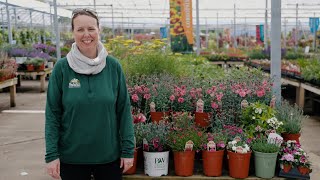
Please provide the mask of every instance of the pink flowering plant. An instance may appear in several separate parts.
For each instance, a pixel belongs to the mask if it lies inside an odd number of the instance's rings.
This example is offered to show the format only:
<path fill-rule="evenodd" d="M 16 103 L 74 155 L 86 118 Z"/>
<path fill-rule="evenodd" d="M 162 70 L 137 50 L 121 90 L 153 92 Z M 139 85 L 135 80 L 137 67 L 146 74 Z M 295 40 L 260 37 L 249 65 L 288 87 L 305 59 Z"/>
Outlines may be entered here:
<path fill-rule="evenodd" d="M 170 100 L 170 106 L 172 111 L 175 112 L 189 112 L 193 111 L 195 107 L 194 105 L 194 101 L 192 99 L 193 94 L 194 96 L 194 92 L 190 92 L 191 87 L 193 87 L 193 83 L 192 79 L 181 79 L 183 80 L 179 80 L 173 84 L 172 85 L 172 93 L 169 98 Z"/>
<path fill-rule="evenodd" d="M 280 160 L 280 164 L 290 164 L 293 166 L 298 167 L 300 166 L 305 167 L 310 169 L 310 173 L 311 171 L 311 163 L 307 154 L 301 147 L 301 145 L 294 140 L 288 140 L 288 141 L 283 143 L 281 147 L 281 149 L 279 153 L 280 157 L 279 162 Z"/>
<path fill-rule="evenodd" d="M 149 86 L 151 97 L 149 102 L 151 102 L 155 103 L 155 111 L 158 112 L 164 112 L 169 111 L 170 107 L 170 104 L 172 100 L 170 100 L 170 96 L 172 95 L 172 91 L 173 77 L 166 75 L 162 75 L 164 76 L 151 76 Z"/>
<path fill-rule="evenodd" d="M 159 123 L 144 123 L 141 127 L 141 133 L 143 140 L 143 149 L 144 151 L 153 152 L 161 152 L 168 151 L 168 147 L 166 141 L 169 131 L 170 127 L 171 129 L 171 124 L 164 121 L 160 121 Z"/>
<path fill-rule="evenodd" d="M 146 77 L 142 76 L 143 77 L 137 77 L 134 76 L 127 78 L 127 82 L 128 92 L 130 96 L 130 100 L 133 114 L 142 113 L 146 114 L 147 112 L 147 105 L 150 100 L 151 96 L 149 87 L 148 86 L 148 80 Z"/>
<path fill-rule="evenodd" d="M 260 102 L 266 104 L 270 102 L 271 98 L 271 90 L 272 84 L 271 79 L 266 78 L 261 71 L 255 70 L 251 70 L 244 68 L 240 69 L 232 69 L 232 72 L 228 74 L 225 80 L 221 81 L 216 86 L 218 91 L 212 97 L 211 105 L 215 114 L 215 118 L 225 122 L 223 124 L 235 124 L 240 125 L 240 117 L 242 113 L 241 103 L 244 99 L 248 102 Z M 220 103 L 219 98 L 222 98 Z"/>
<path fill-rule="evenodd" d="M 309 157 L 305 151 L 301 148 L 299 148 L 294 154 L 295 162 L 297 166 L 305 167 L 311 169 L 311 163 Z"/>
<path fill-rule="evenodd" d="M 133 121 L 134 125 L 133 128 L 134 126 L 135 142 L 135 147 L 142 147 L 142 141 L 144 136 L 143 131 L 144 133 L 144 123 L 146 122 L 146 118 L 144 114 L 140 113 L 136 113 L 138 114 L 132 114 Z"/>
<path fill-rule="evenodd" d="M 186 143 L 190 140 L 193 142 L 193 150 L 197 151 L 201 150 L 201 139 L 203 135 L 204 131 L 204 130 L 197 127 L 194 123 L 194 117 L 189 114 L 185 112 L 186 113 L 178 113 L 173 115 L 172 120 L 173 118 L 172 126 L 168 134 L 167 139 L 166 141 L 168 146 L 174 151 L 184 151 Z"/>
<path fill-rule="evenodd" d="M 218 151 L 223 150 L 226 148 L 227 139 L 227 135 L 223 133 L 221 132 L 223 131 L 220 131 L 216 132 L 211 132 L 203 133 L 201 140 L 201 146 L 202 150 L 208 150 L 208 148 L 207 146 L 209 141 L 213 141 L 215 143 L 215 147 L 214 151 Z"/>

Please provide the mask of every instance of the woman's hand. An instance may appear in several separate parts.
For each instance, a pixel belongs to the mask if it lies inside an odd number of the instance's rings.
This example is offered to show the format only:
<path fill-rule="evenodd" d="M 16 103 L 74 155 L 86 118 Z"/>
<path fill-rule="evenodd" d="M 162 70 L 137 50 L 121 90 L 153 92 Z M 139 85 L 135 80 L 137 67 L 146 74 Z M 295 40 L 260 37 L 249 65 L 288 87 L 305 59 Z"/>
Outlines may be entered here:
<path fill-rule="evenodd" d="M 53 161 L 52 161 L 48 163 L 47 162 L 46 169 L 48 174 L 55 179 L 60 179 L 60 161 L 61 160 L 57 159 Z"/>
<path fill-rule="evenodd" d="M 121 168 L 123 168 L 123 173 L 130 169 L 133 165 L 133 162 L 134 158 L 121 158 L 120 167 Z"/>

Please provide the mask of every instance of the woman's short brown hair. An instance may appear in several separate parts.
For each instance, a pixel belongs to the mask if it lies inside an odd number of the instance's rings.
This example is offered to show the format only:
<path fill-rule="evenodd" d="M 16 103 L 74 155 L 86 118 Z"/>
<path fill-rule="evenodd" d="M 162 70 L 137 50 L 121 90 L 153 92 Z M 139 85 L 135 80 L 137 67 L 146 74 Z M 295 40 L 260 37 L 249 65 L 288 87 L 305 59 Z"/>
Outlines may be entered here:
<path fill-rule="evenodd" d="M 74 24 L 73 20 L 78 16 L 81 15 L 85 15 L 95 18 L 97 21 L 97 25 L 99 28 L 99 21 L 97 12 L 91 9 L 83 8 L 80 8 L 73 10 L 72 15 L 71 21 L 72 29 L 73 32 L 74 28 Z"/>

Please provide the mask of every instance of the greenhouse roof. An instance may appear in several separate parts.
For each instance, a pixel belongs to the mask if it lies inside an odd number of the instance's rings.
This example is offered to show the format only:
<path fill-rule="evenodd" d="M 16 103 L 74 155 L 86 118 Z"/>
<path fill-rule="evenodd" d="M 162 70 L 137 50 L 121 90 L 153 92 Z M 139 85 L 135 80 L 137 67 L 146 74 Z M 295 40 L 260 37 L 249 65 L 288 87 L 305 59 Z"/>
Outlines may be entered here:
<path fill-rule="evenodd" d="M 89 7 L 94 8 L 94 2 L 96 5 L 95 7 L 101 19 L 102 24 L 109 26 L 112 24 L 112 16 L 115 26 L 135 26 L 139 25 L 140 27 L 159 26 L 163 26 L 169 23 L 169 0 L 56 0 L 59 8 L 58 13 L 60 16 L 71 17 L 71 10 L 81 7 Z M 216 25 L 217 19 L 219 20 L 220 25 L 233 23 L 235 14 L 237 24 L 242 24 L 246 23 L 251 24 L 264 24 L 265 14 L 266 0 L 199 0 L 199 10 L 200 24 Z M 296 21 L 296 2 L 298 5 L 298 16 L 301 23 L 307 24 L 309 20 L 309 17 L 320 16 L 320 0 L 282 0 L 282 18 L 286 18 L 288 23 L 294 25 Z M 50 12 L 50 3 L 52 4 L 53 0 L 42 0 L 44 3 L 33 0 L 8 0 L 9 3 L 24 7 Z M 268 10 L 269 24 L 271 20 L 271 0 L 268 0 Z M 196 0 L 193 0 L 193 15 L 194 19 L 193 24 L 195 24 L 196 6 Z M 0 2 L 5 2 L 5 0 L 0 0 Z"/>

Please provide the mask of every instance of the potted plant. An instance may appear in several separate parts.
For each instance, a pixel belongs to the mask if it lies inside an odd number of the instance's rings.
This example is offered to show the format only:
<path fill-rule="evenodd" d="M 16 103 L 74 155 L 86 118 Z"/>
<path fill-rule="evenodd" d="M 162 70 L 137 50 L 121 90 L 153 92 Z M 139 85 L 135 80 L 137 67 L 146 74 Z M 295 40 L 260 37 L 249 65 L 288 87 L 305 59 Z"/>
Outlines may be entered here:
<path fill-rule="evenodd" d="M 249 173 L 249 171 L 251 152 L 250 148 L 248 145 L 245 140 L 239 137 L 235 137 L 233 141 L 228 142 L 227 151 L 228 149 L 228 157 L 229 171 L 229 175 L 234 178 L 247 178 Z"/>
<path fill-rule="evenodd" d="M 202 147 L 201 145 L 202 151 L 203 167 L 203 171 L 206 176 L 220 176 L 222 175 L 222 171 L 224 154 L 225 149 L 227 140 L 227 136 L 223 133 L 220 131 L 212 133 L 204 133 L 201 140 L 202 140 Z"/>
<path fill-rule="evenodd" d="M 154 77 L 152 75 L 152 81 L 149 85 L 150 92 L 151 96 L 149 103 L 150 112 L 151 120 L 157 122 L 163 119 L 164 117 L 169 115 L 170 101 L 169 96 L 170 98 L 171 93 L 172 81 L 173 81 L 171 77 L 165 76 L 160 78 Z"/>
<path fill-rule="evenodd" d="M 263 178 L 271 178 L 273 177 L 275 173 L 275 169 L 277 160 L 277 156 L 280 149 L 279 145 L 276 143 L 267 142 L 269 141 L 266 137 L 262 137 L 257 139 L 252 142 L 251 147 L 254 152 L 254 156 L 255 168 L 256 176 Z"/>
<path fill-rule="evenodd" d="M 281 126 L 282 128 L 283 123 L 276 118 L 275 115 L 276 111 L 274 109 L 267 105 L 259 102 L 254 102 L 256 103 L 251 103 L 248 107 L 244 108 L 243 109 L 241 119 L 241 123 L 245 131 L 249 138 L 253 138 L 266 135 L 266 133 L 273 132 L 281 131 Z"/>
<path fill-rule="evenodd" d="M 305 151 L 301 148 L 299 148 L 294 154 L 294 156 L 296 163 L 297 168 L 299 172 L 303 175 L 304 175 L 308 174 L 312 172 L 311 165 L 311 161 L 310 163 L 309 157 Z"/>
<path fill-rule="evenodd" d="M 37 57 L 33 58 L 31 60 L 35 70 L 38 71 L 43 71 L 44 69 L 44 65 L 45 59 Z"/>
<path fill-rule="evenodd" d="M 166 175 L 168 174 L 169 153 L 169 149 L 166 142 L 168 132 L 169 132 L 170 125 L 171 124 L 164 121 L 159 121 L 161 122 L 155 123 L 157 122 L 147 123 L 142 126 L 143 131 L 142 134 L 144 138 L 143 139 L 143 148 L 144 162 L 144 166 L 145 174 L 156 177 Z"/>
<path fill-rule="evenodd" d="M 26 65 L 27 69 L 27 71 L 34 71 L 35 69 L 34 65 L 34 61 L 32 59 L 28 59 L 23 63 Z"/>
<path fill-rule="evenodd" d="M 137 114 L 133 114 L 134 131 L 135 135 L 135 144 L 134 155 L 134 159 L 133 166 L 123 174 L 135 174 L 136 172 L 138 162 L 139 161 L 137 160 L 142 158 L 139 158 L 139 150 L 141 150 L 143 137 L 144 137 L 143 133 L 144 131 L 143 127 L 145 126 L 142 124 L 146 122 L 146 118 L 143 113 L 139 113 Z M 141 157 L 142 157 L 142 155 L 140 156 Z"/>
<path fill-rule="evenodd" d="M 167 142 L 168 146 L 172 149 L 174 156 L 174 160 L 175 174 L 179 176 L 193 176 L 194 162 L 195 152 L 199 150 L 201 145 L 201 137 L 203 133 L 203 130 L 198 128 L 194 125 L 194 117 L 186 113 L 178 113 L 173 116 L 173 124 L 171 129 L 168 134 Z"/>
<path fill-rule="evenodd" d="M 290 140 L 294 140 L 299 143 L 299 139 L 301 134 L 302 122 L 304 120 L 308 117 L 303 114 L 303 110 L 296 105 L 296 104 L 293 106 L 289 104 L 289 102 L 284 100 L 281 105 L 276 108 L 276 116 L 279 120 L 283 122 L 283 131 L 282 136 L 284 139 L 284 141 Z"/>
<path fill-rule="evenodd" d="M 288 173 L 292 168 L 296 166 L 295 158 L 294 156 L 295 152 L 298 152 L 298 149 L 301 148 L 300 144 L 298 143 L 294 140 L 289 140 L 285 142 L 282 145 L 279 153 L 280 159 L 279 158 L 280 168 L 286 173 Z"/>

